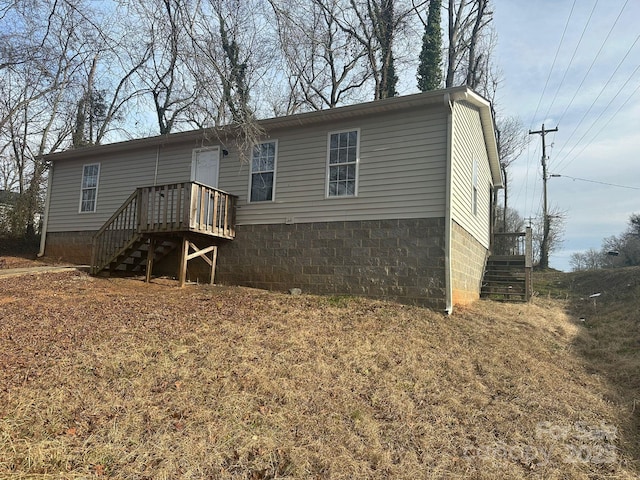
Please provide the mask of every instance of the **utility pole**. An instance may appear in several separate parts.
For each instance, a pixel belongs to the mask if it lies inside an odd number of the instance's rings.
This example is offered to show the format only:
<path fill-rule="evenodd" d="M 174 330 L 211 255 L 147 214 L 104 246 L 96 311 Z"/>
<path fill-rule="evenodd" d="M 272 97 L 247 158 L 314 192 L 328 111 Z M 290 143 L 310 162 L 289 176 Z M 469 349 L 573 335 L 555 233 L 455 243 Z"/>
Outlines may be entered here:
<path fill-rule="evenodd" d="M 540 260 L 539 267 L 546 270 L 549 266 L 548 258 L 549 256 L 549 242 L 550 220 L 548 212 L 547 187 L 547 181 L 548 177 L 547 170 L 547 163 L 545 137 L 546 133 L 553 132 L 557 132 L 559 128 L 550 129 L 546 130 L 543 123 L 540 131 L 529 131 L 529 134 L 540 134 L 542 139 L 542 154 L 541 161 L 543 173 L 542 175 L 543 181 L 543 237 L 540 249 Z"/>

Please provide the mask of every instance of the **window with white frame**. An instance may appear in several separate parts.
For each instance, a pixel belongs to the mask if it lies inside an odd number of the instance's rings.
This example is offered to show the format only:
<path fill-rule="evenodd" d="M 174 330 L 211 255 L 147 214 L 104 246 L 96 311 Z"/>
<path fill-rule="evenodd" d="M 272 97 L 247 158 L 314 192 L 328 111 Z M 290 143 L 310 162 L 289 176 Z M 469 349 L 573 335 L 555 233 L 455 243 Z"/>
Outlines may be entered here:
<path fill-rule="evenodd" d="M 96 212 L 97 195 L 100 167 L 100 163 L 96 164 L 83 165 L 83 171 L 81 188 L 80 207 L 80 212 Z"/>
<path fill-rule="evenodd" d="M 328 169 L 327 197 L 350 196 L 355 196 L 356 194 L 359 145 L 359 130 L 342 131 L 329 134 Z"/>
<path fill-rule="evenodd" d="M 472 183 L 472 190 L 471 194 L 472 206 L 472 213 L 477 216 L 478 192 L 478 163 L 476 159 L 473 160 Z"/>
<path fill-rule="evenodd" d="M 250 202 L 272 201 L 274 197 L 274 188 L 277 150 L 277 141 L 267 141 L 254 146 L 251 164 L 250 193 Z"/>

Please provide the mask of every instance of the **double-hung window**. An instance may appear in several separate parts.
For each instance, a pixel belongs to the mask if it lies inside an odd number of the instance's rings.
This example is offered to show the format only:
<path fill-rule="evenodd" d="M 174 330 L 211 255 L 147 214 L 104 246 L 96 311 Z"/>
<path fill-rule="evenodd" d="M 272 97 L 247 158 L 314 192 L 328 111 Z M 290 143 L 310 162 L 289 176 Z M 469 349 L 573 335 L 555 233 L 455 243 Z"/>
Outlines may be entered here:
<path fill-rule="evenodd" d="M 94 164 L 84 165 L 83 168 L 80 203 L 80 212 L 96 212 L 97 194 L 100 168 L 100 163 Z"/>
<path fill-rule="evenodd" d="M 277 151 L 277 141 L 268 141 L 255 145 L 252 153 L 250 187 L 250 202 L 272 201 L 274 197 L 274 189 Z"/>
<path fill-rule="evenodd" d="M 327 197 L 352 196 L 356 196 L 357 192 L 357 172 L 359 152 L 359 130 L 354 130 L 331 133 L 329 134 L 328 169 Z"/>

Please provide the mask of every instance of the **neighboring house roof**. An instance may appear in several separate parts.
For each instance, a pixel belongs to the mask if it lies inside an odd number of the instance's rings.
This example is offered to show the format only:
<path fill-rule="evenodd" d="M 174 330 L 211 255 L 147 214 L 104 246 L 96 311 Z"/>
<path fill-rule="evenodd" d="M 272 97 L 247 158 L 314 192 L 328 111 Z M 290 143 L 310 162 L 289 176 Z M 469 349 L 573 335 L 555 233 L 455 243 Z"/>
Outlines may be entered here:
<path fill-rule="evenodd" d="M 494 187 L 499 188 L 503 186 L 499 160 L 494 121 L 490 102 L 466 86 L 440 90 L 390 98 L 352 105 L 261 120 L 258 121 L 259 126 L 266 130 L 306 126 L 353 118 L 364 115 L 376 115 L 398 111 L 409 108 L 433 106 L 448 106 L 450 102 L 467 101 L 479 109 L 482 126 Z M 88 148 L 93 156 L 152 146 L 164 146 L 180 143 L 201 137 L 212 129 L 200 129 L 114 143 L 69 150 L 48 155 L 47 158 L 52 161 L 81 158 L 86 156 Z M 232 135 L 237 131 L 236 125 L 215 128 L 217 136 Z"/>

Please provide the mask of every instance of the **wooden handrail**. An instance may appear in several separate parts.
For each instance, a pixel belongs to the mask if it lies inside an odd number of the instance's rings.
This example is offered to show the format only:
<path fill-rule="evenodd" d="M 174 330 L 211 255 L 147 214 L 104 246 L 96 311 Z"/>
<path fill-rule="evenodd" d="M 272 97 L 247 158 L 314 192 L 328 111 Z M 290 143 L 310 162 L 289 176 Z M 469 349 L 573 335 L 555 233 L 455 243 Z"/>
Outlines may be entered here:
<path fill-rule="evenodd" d="M 515 256 L 524 256 L 526 248 L 526 232 L 499 232 L 493 234 L 492 254 L 496 255 Z"/>
<path fill-rule="evenodd" d="M 136 189 L 128 198 L 105 223 L 94 236 L 92 247 L 92 254 L 91 271 L 95 274 L 106 266 L 114 253 L 118 251 L 128 243 L 133 237 L 139 233 L 139 221 L 140 191 Z"/>
<path fill-rule="evenodd" d="M 107 221 L 94 236 L 92 256 L 92 273 L 97 273 L 108 265 L 114 258 L 144 235 L 152 234 L 188 232 L 200 233 L 228 239 L 235 238 L 235 209 L 237 197 L 220 190 L 195 182 L 182 182 L 137 188 Z"/>
<path fill-rule="evenodd" d="M 94 236 L 98 236 L 102 234 L 115 220 L 122 212 L 127 206 L 130 203 L 136 198 L 138 194 L 138 189 L 131 194 L 128 198 L 104 224 L 98 232 Z"/>

